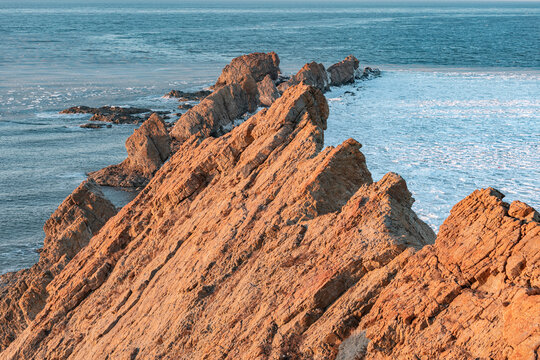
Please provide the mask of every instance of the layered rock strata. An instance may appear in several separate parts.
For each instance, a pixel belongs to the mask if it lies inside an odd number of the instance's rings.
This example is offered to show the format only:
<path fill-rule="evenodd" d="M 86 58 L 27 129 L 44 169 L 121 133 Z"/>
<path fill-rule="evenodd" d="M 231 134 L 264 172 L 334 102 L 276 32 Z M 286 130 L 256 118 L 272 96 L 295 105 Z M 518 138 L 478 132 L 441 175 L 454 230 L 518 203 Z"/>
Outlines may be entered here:
<path fill-rule="evenodd" d="M 507 205 L 495 189 L 477 190 L 454 207 L 435 238 L 433 231 L 410 210 L 414 201 L 403 178 L 390 172 L 374 183 L 357 141 L 350 139 L 336 147 L 322 148 L 329 107 L 320 89 L 302 83 L 289 87 L 274 103 L 216 139 L 208 129 L 185 136 L 178 149 L 157 172 L 138 197 L 111 219 L 48 285 L 46 303 L 0 357 L 7 359 L 341 359 L 535 359 L 540 345 L 540 267 L 540 214 L 519 200 Z M 220 90 L 239 84 L 222 85 Z"/>
<path fill-rule="evenodd" d="M 262 53 L 254 53 L 238 57 L 232 60 L 230 64 L 225 67 L 214 86 L 214 92 L 206 97 L 203 101 L 191 108 L 179 118 L 172 130 L 171 135 L 178 143 L 182 143 L 192 135 L 196 135 L 202 138 L 210 136 L 221 136 L 232 128 L 236 120 L 248 113 L 254 113 L 258 106 L 269 106 L 279 95 L 273 82 L 278 78 L 280 58 L 274 52 L 266 54 Z"/>
<path fill-rule="evenodd" d="M 373 276 L 409 248 L 419 248 L 434 241 L 433 231 L 414 214 L 410 207 L 413 201 L 404 180 L 391 172 L 377 182 L 373 182 L 358 143 L 352 139 L 335 148 L 322 148 L 328 108 L 325 98 L 318 89 L 302 84 L 289 89 L 273 104 L 220 138 L 201 139 L 194 136 L 185 142 L 133 202 L 122 209 L 50 285 L 51 293 L 44 309 L 3 355 L 7 358 L 140 358 L 297 358 L 309 354 L 303 347 L 307 334 L 317 328 L 328 309 L 355 285 Z M 336 327 L 343 320 L 335 318 Z"/>
<path fill-rule="evenodd" d="M 89 173 L 89 178 L 104 186 L 127 187 L 143 187 L 168 158 L 171 151 L 171 140 L 166 125 L 159 115 L 153 113 L 126 141 L 126 149 L 129 157 L 121 163 L 116 165 L 109 166 L 101 170 Z"/>
<path fill-rule="evenodd" d="M 328 68 L 328 72 L 331 86 L 341 86 L 341 85 L 353 83 L 357 74 L 359 67 L 359 62 L 357 58 L 351 55 L 349 55 L 342 61 L 333 65 Z"/>
<path fill-rule="evenodd" d="M 303 82 L 308 85 L 314 86 L 324 92 L 329 91 L 329 80 L 328 75 L 325 68 L 323 64 L 313 62 L 305 64 L 302 68 L 297 74 L 293 76 L 286 82 L 281 83 L 279 86 L 279 91 L 284 91 L 291 86 L 294 86 Z"/>
<path fill-rule="evenodd" d="M 0 351 L 4 350 L 16 337 L 23 330 L 31 323 L 47 302 L 48 294 L 48 285 L 62 270 L 66 265 L 81 249 L 87 245 L 91 237 L 97 233 L 110 217 L 116 214 L 116 208 L 105 197 L 97 185 L 92 181 L 85 181 L 69 195 L 47 221 L 44 226 L 45 238 L 44 245 L 40 252 L 39 261 L 31 268 L 0 276 Z"/>

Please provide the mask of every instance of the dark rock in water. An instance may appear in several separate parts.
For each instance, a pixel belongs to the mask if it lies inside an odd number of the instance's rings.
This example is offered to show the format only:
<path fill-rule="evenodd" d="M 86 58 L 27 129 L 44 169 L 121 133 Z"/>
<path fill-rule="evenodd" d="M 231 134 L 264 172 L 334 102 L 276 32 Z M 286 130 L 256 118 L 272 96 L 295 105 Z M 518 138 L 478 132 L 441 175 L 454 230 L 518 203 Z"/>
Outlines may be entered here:
<path fill-rule="evenodd" d="M 167 94 L 166 93 L 165 97 L 170 98 L 178 98 L 180 102 L 181 101 L 200 101 L 202 100 L 212 93 L 211 91 L 207 90 L 202 90 L 194 92 L 185 92 L 178 90 L 172 90 Z"/>
<path fill-rule="evenodd" d="M 89 121 L 96 121 L 109 122 L 119 124 L 135 124 L 143 122 L 146 118 L 148 114 L 152 112 L 152 109 L 142 108 L 110 106 L 106 106 L 95 108 L 84 106 L 76 106 L 64 110 L 59 113 L 64 114 L 93 114 Z M 167 114 L 169 112 L 157 112 L 161 115 Z"/>
<path fill-rule="evenodd" d="M 290 87 L 294 86 L 303 82 L 308 85 L 313 86 L 324 92 L 329 90 L 329 81 L 327 73 L 323 64 L 312 62 L 304 65 L 301 70 L 288 81 L 280 84 L 278 87 L 279 91 L 283 92 Z"/>
<path fill-rule="evenodd" d="M 350 91 L 345 91 L 345 93 L 344 94 L 353 96 L 357 96 L 356 95 L 354 92 Z"/>
<path fill-rule="evenodd" d="M 359 60 L 351 54 L 342 61 L 333 65 L 328 68 L 328 72 L 330 76 L 330 86 L 340 86 L 345 84 L 349 84 L 354 82 L 355 77 L 357 70 L 359 67 Z"/>
<path fill-rule="evenodd" d="M 188 110 L 194 107 L 194 105 L 189 104 L 185 103 L 178 105 L 178 109 L 184 110 Z"/>
<path fill-rule="evenodd" d="M 152 111 L 151 109 L 143 108 L 124 107 L 112 106 L 105 106 L 97 108 L 94 108 L 86 106 L 75 106 L 64 110 L 59 113 L 64 114 L 116 114 L 129 115 L 147 113 Z"/>
<path fill-rule="evenodd" d="M 275 80 L 275 85 L 277 86 L 281 84 L 282 83 L 289 81 L 291 78 L 291 76 L 280 74 L 279 73 L 277 80 Z"/>
<path fill-rule="evenodd" d="M 106 115 L 102 114 L 94 114 L 90 119 L 90 121 L 96 121 L 109 122 L 117 124 L 136 124 L 140 123 L 144 121 L 144 117 L 138 116 L 129 115 L 109 114 Z"/>
<path fill-rule="evenodd" d="M 101 170 L 90 173 L 89 177 L 101 185 L 119 187 L 140 187 L 145 186 L 153 175 L 169 157 L 171 149 L 171 140 L 166 124 L 160 116 L 154 112 L 126 141 L 126 149 L 129 157 L 121 163 L 116 165 L 109 166 Z"/>
<path fill-rule="evenodd" d="M 377 68 L 365 67 L 362 73 L 357 76 L 356 78 L 360 80 L 368 80 L 381 76 L 381 71 Z"/>
<path fill-rule="evenodd" d="M 81 128 L 95 129 L 99 129 L 105 127 L 105 124 L 93 123 L 88 123 L 80 125 Z M 110 125 L 107 127 L 111 127 Z"/>

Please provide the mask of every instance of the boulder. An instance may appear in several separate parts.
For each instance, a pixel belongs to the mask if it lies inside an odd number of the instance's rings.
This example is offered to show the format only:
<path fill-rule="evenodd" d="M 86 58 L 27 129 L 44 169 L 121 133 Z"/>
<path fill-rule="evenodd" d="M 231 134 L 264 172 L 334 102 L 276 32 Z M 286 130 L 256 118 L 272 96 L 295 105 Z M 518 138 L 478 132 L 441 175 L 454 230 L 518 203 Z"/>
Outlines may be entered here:
<path fill-rule="evenodd" d="M 169 157 L 171 150 L 171 140 L 166 125 L 159 115 L 153 113 L 126 141 L 126 149 L 128 154 L 128 158 L 118 165 L 113 165 L 97 171 L 89 173 L 89 177 L 101 185 L 120 187 L 141 187 L 145 185 L 153 175 Z"/>
<path fill-rule="evenodd" d="M 214 88 L 237 83 L 241 83 L 250 77 L 256 82 L 262 81 L 268 74 L 272 80 L 276 80 L 280 71 L 279 67 L 280 61 L 278 55 L 274 52 L 269 53 L 252 53 L 247 55 L 243 55 L 233 59 L 223 70 L 220 76 L 214 86 Z"/>
<path fill-rule="evenodd" d="M 40 252 L 39 261 L 31 268 L 0 276 L 0 351 L 4 350 L 14 338 L 32 322 L 37 314 L 44 308 L 48 295 L 47 286 L 79 251 L 87 245 L 91 237 L 97 233 L 110 217 L 116 215 L 116 207 L 106 199 L 96 183 L 90 180 L 84 182 L 68 196 L 47 221 L 44 226 L 45 238 L 44 245 Z"/>
<path fill-rule="evenodd" d="M 282 92 L 291 86 L 294 86 L 303 82 L 308 85 L 313 86 L 319 89 L 324 92 L 329 91 L 329 82 L 328 75 L 323 64 L 312 62 L 304 65 L 300 71 L 289 80 L 280 84 L 277 88 Z"/>
<path fill-rule="evenodd" d="M 359 67 L 359 62 L 357 58 L 352 55 L 348 55 L 344 60 L 329 67 L 328 71 L 330 79 L 330 86 L 339 86 L 351 83 L 353 83 Z"/>

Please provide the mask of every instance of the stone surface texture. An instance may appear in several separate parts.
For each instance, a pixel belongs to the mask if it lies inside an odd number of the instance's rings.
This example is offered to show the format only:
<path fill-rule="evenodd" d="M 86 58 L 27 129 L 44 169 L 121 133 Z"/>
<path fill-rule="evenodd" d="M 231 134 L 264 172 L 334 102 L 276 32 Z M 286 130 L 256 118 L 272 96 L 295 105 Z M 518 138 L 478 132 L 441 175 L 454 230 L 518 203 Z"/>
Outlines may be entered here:
<path fill-rule="evenodd" d="M 90 173 L 89 177 L 101 185 L 107 186 L 124 187 L 141 187 L 146 185 L 149 180 L 168 158 L 171 151 L 171 138 L 164 122 L 158 115 L 154 113 L 126 140 L 126 149 L 129 157 L 121 163 L 116 165 L 109 166 L 103 169 Z"/>
<path fill-rule="evenodd" d="M 522 202 L 504 203 L 502 194 L 492 188 L 477 190 L 456 205 L 437 235 L 410 209 L 414 201 L 403 178 L 391 172 L 374 182 L 358 142 L 350 138 L 337 147 L 323 147 L 329 107 L 321 89 L 301 82 L 288 87 L 273 103 L 230 130 L 220 121 L 221 106 L 230 106 L 234 113 L 239 99 L 245 108 L 257 105 L 258 82 L 266 82 L 270 60 L 235 59 L 223 74 L 214 93 L 197 105 L 209 115 L 177 130 L 181 137 L 175 153 L 162 165 L 139 195 L 101 228 L 80 251 L 58 250 L 73 257 L 48 283 L 45 297 L 27 301 L 31 319 L 15 331 L 2 333 L 3 345 L 12 344 L 0 354 L 0 359 L 341 359 L 538 359 L 540 343 L 540 214 Z M 329 72 L 336 82 L 345 83 L 358 67 L 354 58 L 348 58 Z M 51 240 L 73 224 L 57 220 L 45 226 Z M 45 240 L 45 249 L 64 249 L 62 241 Z M 13 317 L 3 317 L 0 329 L 12 325 Z M 5 285 L 20 275 L 8 274 L 4 279 Z M 234 91 L 254 94 L 250 100 Z M 134 148 L 146 148 L 133 140 Z"/>
<path fill-rule="evenodd" d="M 43 309 L 48 297 L 48 285 L 62 270 L 66 265 L 81 249 L 87 245 L 91 237 L 97 233 L 110 217 L 116 215 L 116 208 L 103 195 L 97 184 L 92 181 L 85 181 L 68 196 L 47 221 L 44 226 L 45 238 L 38 262 L 30 268 L 0 276 L 0 351 L 4 350 L 11 341 L 32 322 L 36 315 Z"/>

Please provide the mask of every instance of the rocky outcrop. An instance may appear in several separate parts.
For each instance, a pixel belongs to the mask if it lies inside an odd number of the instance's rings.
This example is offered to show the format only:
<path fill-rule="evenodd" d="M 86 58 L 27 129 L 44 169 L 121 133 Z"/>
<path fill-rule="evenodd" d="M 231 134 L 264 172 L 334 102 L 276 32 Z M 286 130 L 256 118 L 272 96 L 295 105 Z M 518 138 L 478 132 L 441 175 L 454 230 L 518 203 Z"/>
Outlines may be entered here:
<path fill-rule="evenodd" d="M 313 86 L 319 89 L 324 92 L 329 91 L 329 80 L 328 75 L 323 64 L 312 62 L 304 65 L 300 71 L 289 80 L 286 82 L 281 83 L 278 87 L 280 91 L 284 91 L 291 86 L 294 86 L 303 82 L 308 85 Z"/>
<path fill-rule="evenodd" d="M 353 83 L 355 79 L 362 80 L 368 80 L 380 76 L 380 70 L 366 67 L 361 73 L 359 69 L 359 62 L 354 56 L 350 55 L 342 61 L 331 66 L 326 70 L 323 64 L 313 62 L 305 64 L 300 71 L 289 79 L 278 84 L 278 90 L 282 92 L 291 86 L 303 83 L 316 87 L 324 92 L 328 91 L 331 86 L 340 86 Z"/>
<path fill-rule="evenodd" d="M 370 80 L 375 78 L 381 76 L 381 72 L 378 68 L 365 67 L 361 74 L 359 72 L 356 77 L 356 78 L 360 80 Z"/>
<path fill-rule="evenodd" d="M 158 115 L 154 113 L 126 140 L 126 149 L 128 154 L 128 158 L 118 165 L 113 165 L 105 168 L 98 171 L 89 173 L 89 177 L 101 185 L 107 186 L 124 187 L 143 187 L 169 157 L 171 150 L 171 140 L 168 131 L 164 122 Z"/>
<path fill-rule="evenodd" d="M 252 113 L 256 110 L 258 105 L 269 106 L 279 95 L 272 81 L 278 78 L 279 70 L 279 57 L 274 52 L 266 54 L 262 53 L 253 53 L 235 58 L 224 68 L 220 77 L 214 86 L 215 91 L 180 117 L 171 131 L 171 136 L 180 144 L 193 135 L 203 138 L 210 136 L 221 136 L 232 128 L 237 120 L 248 113 Z"/>
<path fill-rule="evenodd" d="M 329 67 L 328 70 L 330 81 L 330 86 L 339 86 L 351 83 L 353 83 L 359 67 L 359 62 L 357 58 L 352 55 L 348 55 L 344 60 Z"/>
<path fill-rule="evenodd" d="M 475 359 L 533 359 L 538 356 L 540 341 L 540 267 L 540 226 L 537 212 L 519 201 L 509 205 L 502 201 L 503 195 L 494 189 L 477 190 L 455 206 L 449 217 L 440 228 L 435 245 L 426 247 L 408 259 L 403 269 L 381 293 L 368 315 L 362 318 L 360 325 L 364 332 L 354 335 L 369 339 L 363 353 L 368 358 Z M 514 212 L 517 208 L 525 211 Z"/>
<path fill-rule="evenodd" d="M 192 137 L 185 142 L 133 202 L 122 209 L 50 285 L 51 295 L 44 309 L 3 355 L 9 358 L 155 358 L 299 358 L 310 351 L 303 348 L 306 335 L 318 328 L 327 310 L 354 286 L 390 263 L 409 248 L 419 248 L 434 241 L 433 231 L 416 216 L 410 207 L 413 201 L 403 179 L 392 173 L 373 183 L 358 143 L 351 139 L 339 146 L 322 149 L 329 107 L 318 89 L 303 84 L 289 88 L 269 109 L 264 109 L 222 137 L 203 139 Z M 342 322 L 336 317 L 335 326 Z"/>
<path fill-rule="evenodd" d="M 152 110 L 143 108 L 120 107 L 116 106 L 104 106 L 99 108 L 95 108 L 84 106 L 76 106 L 61 111 L 60 114 L 93 114 L 89 121 L 98 121 L 109 122 L 117 124 L 135 124 L 143 122 L 144 120 Z M 162 111 L 161 114 L 165 114 Z"/>
<path fill-rule="evenodd" d="M 179 101 L 200 101 L 202 100 L 212 93 L 212 91 L 206 90 L 201 90 L 194 92 L 185 92 L 178 90 L 171 90 L 171 91 L 164 96 L 164 97 L 169 98 L 178 98 Z"/>
<path fill-rule="evenodd" d="M 96 234 L 109 218 L 116 214 L 116 209 L 103 195 L 97 184 L 91 181 L 85 181 L 67 197 L 64 201 L 45 223 L 44 230 L 46 235 L 43 248 L 41 249 L 39 261 L 31 268 L 0 276 L 0 351 L 4 350 L 28 325 L 43 308 L 48 298 L 47 286 L 61 271 L 66 265 L 81 249 L 87 245 L 91 237 Z"/>
<path fill-rule="evenodd" d="M 214 86 L 216 88 L 227 85 L 241 83 L 249 78 L 253 79 L 256 82 L 262 81 L 268 74 L 272 80 L 276 80 L 280 71 L 279 67 L 280 61 L 278 55 L 274 52 L 269 53 L 253 53 L 240 56 L 232 60 L 223 70 L 220 76 Z"/>
<path fill-rule="evenodd" d="M 533 359 L 538 356 L 540 333 L 537 320 L 540 316 L 540 214 L 519 200 L 508 205 L 496 189 L 477 190 L 455 206 L 437 235 L 411 209 L 414 200 L 403 178 L 390 172 L 374 183 L 358 142 L 350 138 L 337 147 L 322 148 L 329 107 L 320 89 L 301 83 L 286 89 L 281 97 L 230 131 L 214 133 L 218 119 L 205 128 L 202 118 L 185 132 L 176 152 L 155 174 L 148 185 L 88 242 L 47 286 L 48 295 L 25 330 L 0 355 L 6 359 L 318 359 Z M 202 102 L 211 118 L 214 107 L 237 105 L 211 97 L 220 92 L 243 91 L 253 95 L 251 104 L 257 104 L 258 85 L 249 76 L 242 82 L 222 86 Z"/>
<path fill-rule="evenodd" d="M 80 125 L 81 128 L 96 129 L 100 129 L 105 127 L 110 128 L 113 126 L 109 124 L 107 125 L 100 123 L 87 123 Z"/>

